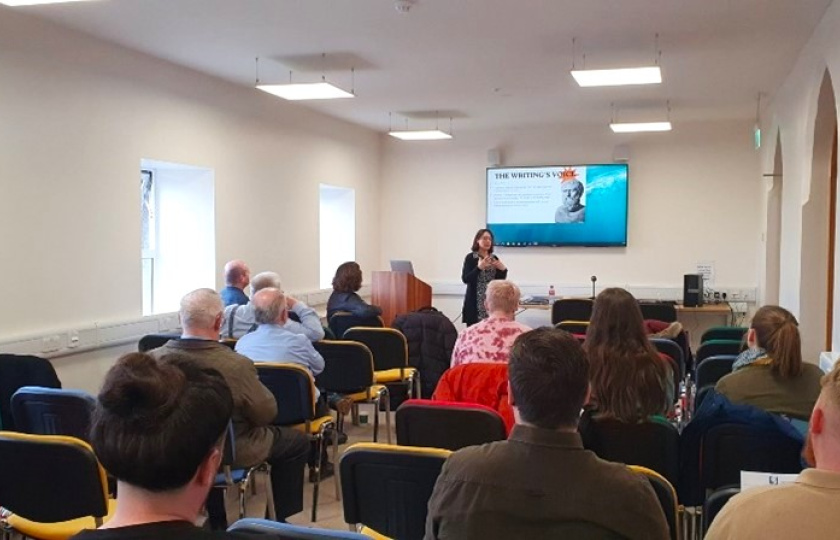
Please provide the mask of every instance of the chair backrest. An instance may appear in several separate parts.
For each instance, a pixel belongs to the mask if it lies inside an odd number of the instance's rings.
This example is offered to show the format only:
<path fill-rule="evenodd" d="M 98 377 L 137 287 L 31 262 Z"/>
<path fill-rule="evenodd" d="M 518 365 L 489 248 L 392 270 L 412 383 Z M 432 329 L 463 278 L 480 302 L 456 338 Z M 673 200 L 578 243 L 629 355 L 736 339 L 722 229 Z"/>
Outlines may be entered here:
<path fill-rule="evenodd" d="M 660 421 L 648 421 L 634 424 L 611 419 L 596 419 L 586 412 L 578 426 L 585 447 L 594 452 L 604 460 L 642 466 L 655 471 L 663 476 L 675 486 L 679 476 L 679 432 L 673 425 Z"/>
<path fill-rule="evenodd" d="M 27 386 L 21 388 L 12 396 L 11 405 L 16 430 L 25 433 L 45 435 L 65 435 L 88 441 L 92 415 L 96 402 L 94 397 L 84 391 Z"/>
<path fill-rule="evenodd" d="M 695 411 L 698 410 L 706 397 L 708 395 L 714 390 L 714 385 L 705 385 L 707 386 L 700 387 L 698 386 L 694 397 L 693 408 Z"/>
<path fill-rule="evenodd" d="M 679 367 L 679 377 L 681 381 L 684 378 L 686 373 L 686 361 L 684 356 L 682 347 L 672 340 L 665 338 L 651 338 L 650 340 L 658 352 L 668 355 Z"/>
<path fill-rule="evenodd" d="M 587 333 L 589 326 L 589 321 L 564 320 L 554 325 L 557 328 L 565 331 L 577 336 L 584 335 Z"/>
<path fill-rule="evenodd" d="M 357 540 L 372 540 L 369 536 L 353 532 L 327 529 L 313 528 L 263 519 L 251 518 L 237 520 L 226 531 L 255 535 L 269 535 L 273 538 L 280 540 L 323 540 L 334 539 Z"/>
<path fill-rule="evenodd" d="M 180 334 L 174 333 L 163 333 L 161 334 L 149 334 L 142 337 L 138 343 L 138 352 L 146 352 L 161 347 L 171 340 L 180 338 Z"/>
<path fill-rule="evenodd" d="M 433 401 L 445 401 L 465 403 L 475 403 L 489 407 L 497 411 L 502 417 L 509 432 L 514 423 L 513 412 L 508 400 L 508 368 L 506 363 L 473 363 L 460 365 L 445 372 L 438 385 L 432 397 Z"/>
<path fill-rule="evenodd" d="M 700 342 L 701 344 L 711 340 L 732 340 L 743 341 L 745 335 L 750 328 L 745 327 L 721 326 L 710 328 L 703 332 Z"/>
<path fill-rule="evenodd" d="M 306 367 L 298 364 L 288 363 L 256 362 L 255 364 L 260 381 L 275 397 L 278 412 L 273 423 L 280 426 L 300 424 L 313 419 L 315 412 L 315 386 L 313 377 Z"/>
<path fill-rule="evenodd" d="M 652 487 L 663 511 L 669 528 L 670 536 L 671 540 L 676 540 L 681 537 L 680 534 L 678 505 L 676 492 L 673 486 L 666 478 L 654 471 L 644 467 L 630 465 L 629 467 L 633 472 L 644 475 L 647 479 Z"/>
<path fill-rule="evenodd" d="M 698 364 L 696 370 L 696 384 L 698 388 L 709 386 L 713 386 L 724 376 L 732 372 L 732 367 L 737 357 L 736 355 L 717 355 L 715 356 L 707 357 Z"/>
<path fill-rule="evenodd" d="M 705 359 L 712 356 L 729 355 L 738 355 L 744 347 L 744 343 L 739 340 L 711 340 L 701 344 L 696 353 L 696 361 L 698 365 Z"/>
<path fill-rule="evenodd" d="M 390 328 L 353 327 L 346 330 L 343 336 L 343 340 L 355 341 L 365 344 L 370 350 L 373 356 L 374 368 L 377 371 L 408 367 L 408 345 L 405 337 L 400 331 Z"/>
<path fill-rule="evenodd" d="M 442 449 L 407 447 L 371 443 L 355 444 L 347 449 L 340 459 L 340 475 L 345 523 L 362 523 L 389 537 L 405 540 L 421 540 L 424 536 L 428 502 L 444 462 L 451 453 Z"/>
<path fill-rule="evenodd" d="M 781 473 L 798 473 L 802 471 L 801 457 L 802 444 L 776 431 L 750 425 L 738 424 L 721 424 L 711 428 L 705 433 L 702 443 L 702 462 L 700 468 L 700 480 L 704 489 L 716 489 L 727 485 L 740 483 L 740 472 L 744 470 Z"/>
<path fill-rule="evenodd" d="M 722 509 L 725 504 L 735 495 L 740 494 L 740 487 L 736 486 L 726 486 L 718 489 L 712 492 L 706 499 L 703 506 L 702 518 L 703 520 L 703 534 L 705 535 L 717 515 Z"/>
<path fill-rule="evenodd" d="M 401 446 L 432 447 L 456 450 L 469 446 L 482 444 L 506 439 L 506 427 L 503 419 L 494 409 L 481 405 L 439 401 L 412 399 L 403 403 L 396 411 L 396 424 L 397 444 Z"/>
<path fill-rule="evenodd" d="M 581 321 L 589 321 L 591 317 L 593 304 L 593 300 L 589 299 L 573 298 L 566 298 L 555 301 L 552 307 L 552 312 L 551 321 L 553 326 L 560 322 L 568 320 Z"/>
<path fill-rule="evenodd" d="M 674 304 L 665 302 L 640 302 L 639 305 L 644 320 L 656 320 L 671 323 L 677 320 L 676 308 Z"/>
<path fill-rule="evenodd" d="M 333 392 L 345 394 L 355 393 L 368 389 L 374 382 L 373 356 L 369 348 L 362 343 L 342 340 L 329 341 L 321 340 L 313 343 L 314 347 L 323 356 L 325 363 L 324 369 L 316 378 L 316 383 L 319 388 Z"/>
<path fill-rule="evenodd" d="M 3 507 L 24 518 L 35 521 L 49 523 L 64 521 L 86 516 L 103 517 L 108 513 L 108 496 L 106 475 L 89 444 L 72 437 L 5 432 L 0 432 L 0 499 Z"/>
<path fill-rule="evenodd" d="M 16 428 L 12 414 L 11 405 L 12 395 L 20 388 L 24 386 L 37 386 L 55 388 L 61 388 L 61 384 L 54 368 L 49 360 L 36 356 L 8 354 L 0 354 L 0 428 L 7 430 L 15 430 Z"/>
<path fill-rule="evenodd" d="M 329 327 L 335 335 L 340 339 L 344 339 L 344 333 L 349 329 L 355 327 L 369 327 L 380 328 L 384 326 L 383 322 L 380 316 L 376 316 L 360 317 L 348 312 L 338 311 L 331 316 L 328 321 Z"/>

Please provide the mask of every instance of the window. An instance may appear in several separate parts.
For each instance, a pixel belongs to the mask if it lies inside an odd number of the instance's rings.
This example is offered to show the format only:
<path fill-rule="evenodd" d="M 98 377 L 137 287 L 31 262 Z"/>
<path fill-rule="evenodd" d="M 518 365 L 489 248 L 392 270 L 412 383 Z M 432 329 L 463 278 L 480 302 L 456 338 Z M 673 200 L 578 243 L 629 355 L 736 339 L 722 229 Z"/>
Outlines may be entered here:
<path fill-rule="evenodd" d="M 343 262 L 355 260 L 355 189 L 320 184 L 320 202 L 319 227 L 320 249 L 320 288 L 331 288 L 331 283 L 337 267 Z"/>
<path fill-rule="evenodd" d="M 140 188 L 141 202 L 141 238 L 142 304 L 143 316 L 178 311 L 181 296 L 192 290 L 202 287 L 215 288 L 215 229 L 214 206 L 214 174 L 212 169 L 142 159 Z"/>

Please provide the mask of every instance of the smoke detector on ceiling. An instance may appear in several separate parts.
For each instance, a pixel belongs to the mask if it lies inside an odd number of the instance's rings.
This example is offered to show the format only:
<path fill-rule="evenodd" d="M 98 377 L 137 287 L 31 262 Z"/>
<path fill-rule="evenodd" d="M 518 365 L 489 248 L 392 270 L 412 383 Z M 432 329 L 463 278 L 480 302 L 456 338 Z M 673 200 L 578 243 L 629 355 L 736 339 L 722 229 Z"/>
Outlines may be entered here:
<path fill-rule="evenodd" d="M 394 6 L 396 10 L 401 13 L 408 13 L 414 5 L 414 0 L 396 0 Z"/>

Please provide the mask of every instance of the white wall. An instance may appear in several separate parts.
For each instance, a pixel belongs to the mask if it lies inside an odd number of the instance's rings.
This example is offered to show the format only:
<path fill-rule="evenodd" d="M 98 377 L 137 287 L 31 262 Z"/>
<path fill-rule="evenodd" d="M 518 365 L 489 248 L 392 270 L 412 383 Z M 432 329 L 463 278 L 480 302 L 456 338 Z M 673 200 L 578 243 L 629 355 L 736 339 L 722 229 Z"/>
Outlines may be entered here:
<path fill-rule="evenodd" d="M 630 146 L 629 211 L 628 247 L 624 248 L 500 248 L 498 252 L 510 269 L 510 279 L 522 284 L 550 284 L 590 286 L 590 275 L 598 275 L 598 286 L 621 285 L 682 288 L 682 274 L 695 271 L 698 260 L 716 262 L 716 284 L 737 287 L 756 287 L 759 237 L 759 207 L 755 194 L 761 182 L 758 156 L 753 147 L 751 121 L 685 124 L 675 121 L 674 132 L 627 137 L 612 135 L 607 126 L 585 129 L 574 126 L 524 129 L 500 133 L 456 133 L 455 141 L 427 143 L 386 142 L 383 160 L 382 205 L 382 242 L 380 269 L 392 258 L 413 259 L 417 274 L 428 282 L 460 282 L 461 265 L 476 230 L 485 224 L 485 175 L 487 149 L 501 147 L 504 165 L 537 165 L 611 162 L 614 147 L 620 143 Z"/>
<path fill-rule="evenodd" d="M 816 362 L 818 352 L 824 349 L 824 329 L 820 332 L 819 325 L 825 326 L 825 302 L 808 301 L 825 294 L 825 280 L 809 278 L 808 269 L 815 266 L 826 269 L 826 253 L 816 253 L 811 243 L 802 239 L 827 238 L 828 221 L 803 220 L 808 208 L 820 203 L 820 195 L 825 193 L 824 181 L 828 174 L 824 159 L 814 167 L 815 150 L 815 137 L 820 89 L 827 70 L 835 84 L 832 90 L 837 103 L 837 83 L 840 77 L 840 3 L 833 1 L 790 73 L 764 113 L 763 131 L 772 136 L 765 138 L 771 143 L 761 148 L 761 173 L 770 174 L 774 171 L 777 136 L 780 140 L 783 171 L 781 234 L 781 254 L 779 303 L 797 315 L 803 325 L 807 324 L 811 327 L 803 330 L 803 353 L 808 361 Z M 840 290 L 835 288 L 833 334 L 835 338 L 834 349 L 840 346 L 836 338 L 840 333 Z M 767 205 L 768 191 L 758 191 L 763 197 L 763 204 Z M 817 147 L 825 146 L 824 133 Z"/>
<path fill-rule="evenodd" d="M 215 171 L 216 221 L 216 286 L 221 286 L 220 268 L 227 259 L 246 259 L 254 272 L 269 269 L 279 271 L 288 290 L 318 289 L 318 203 L 320 182 L 355 188 L 358 208 L 357 258 L 367 267 L 379 260 L 378 218 L 379 138 L 375 133 L 287 103 L 247 87 L 228 83 L 84 36 L 7 9 L 0 9 L 0 230 L 0 294 L 5 308 L 0 311 L 0 339 L 99 321 L 131 319 L 141 315 L 140 229 L 138 171 L 141 158 L 203 166 Z"/>

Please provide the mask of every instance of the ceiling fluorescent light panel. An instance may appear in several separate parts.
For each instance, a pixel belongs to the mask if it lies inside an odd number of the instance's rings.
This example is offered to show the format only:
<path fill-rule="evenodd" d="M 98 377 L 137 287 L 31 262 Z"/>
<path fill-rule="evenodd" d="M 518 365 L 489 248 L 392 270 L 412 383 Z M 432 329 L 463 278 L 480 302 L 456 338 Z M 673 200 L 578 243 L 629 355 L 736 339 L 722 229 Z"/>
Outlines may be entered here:
<path fill-rule="evenodd" d="M 661 84 L 662 80 L 661 71 L 658 66 L 648 67 L 593 70 L 572 70 L 571 73 L 581 87 L 623 86 L 630 85 Z"/>
<path fill-rule="evenodd" d="M 611 123 L 610 127 L 614 133 L 619 133 L 658 132 L 671 131 L 672 126 L 669 120 L 665 122 L 630 123 Z"/>
<path fill-rule="evenodd" d="M 320 82 L 316 83 L 265 84 L 259 84 L 255 88 L 287 100 L 315 100 L 336 99 L 351 98 L 355 97 L 353 94 L 326 82 Z"/>
<path fill-rule="evenodd" d="M 92 1 L 90 0 L 0 0 L 0 4 L 1 4 L 13 7 L 26 6 L 36 5 L 53 4 L 74 2 L 85 1 Z"/>
<path fill-rule="evenodd" d="M 437 129 L 433 130 L 417 130 L 411 131 L 407 130 L 399 131 L 390 131 L 389 134 L 393 137 L 403 140 L 415 141 L 426 140 L 444 140 L 453 138 L 451 134 L 450 134 Z"/>

